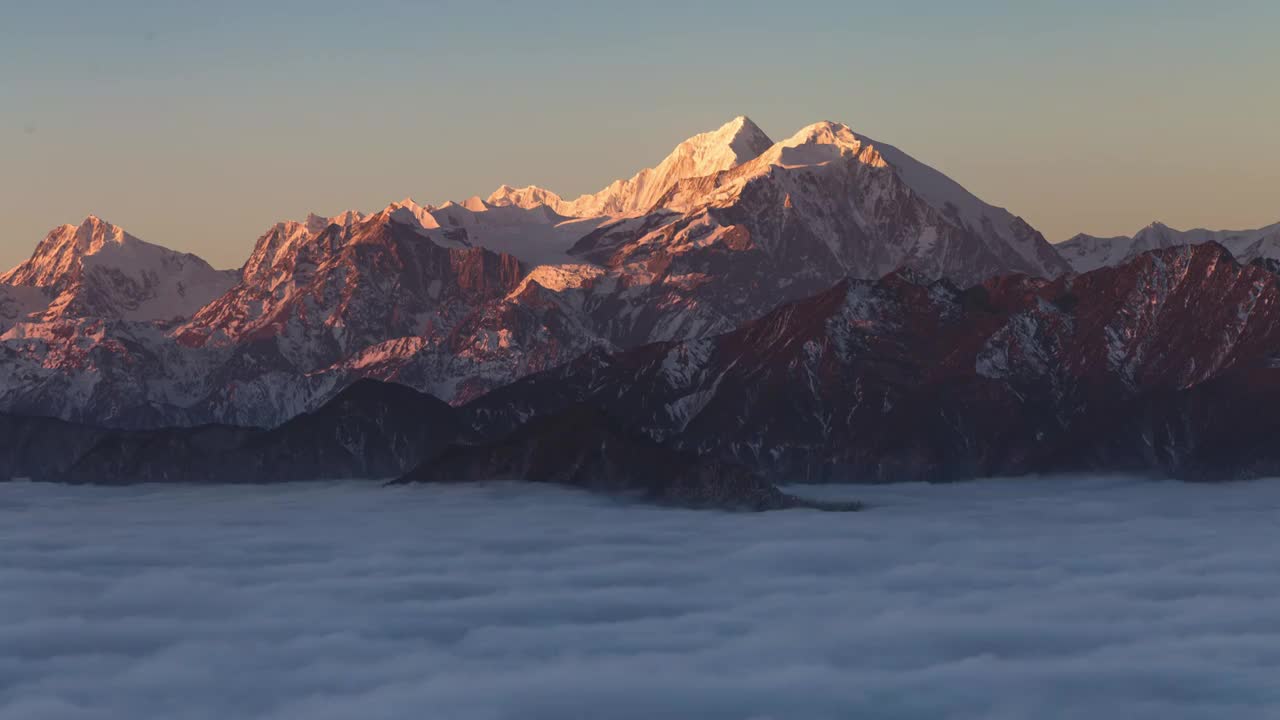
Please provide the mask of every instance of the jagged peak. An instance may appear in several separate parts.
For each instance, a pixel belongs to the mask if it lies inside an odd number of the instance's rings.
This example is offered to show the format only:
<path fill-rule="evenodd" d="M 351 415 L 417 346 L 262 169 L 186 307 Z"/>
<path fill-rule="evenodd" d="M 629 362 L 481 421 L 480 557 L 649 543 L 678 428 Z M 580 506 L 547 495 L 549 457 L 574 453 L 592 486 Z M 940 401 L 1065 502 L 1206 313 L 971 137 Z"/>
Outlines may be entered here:
<path fill-rule="evenodd" d="M 428 205 L 424 206 L 419 204 L 409 196 L 400 201 L 391 203 L 379 213 L 378 217 L 427 230 L 438 228 L 441 226 L 432 213 L 438 209 Z M 452 202 L 443 204 L 439 209 L 446 209 L 453 206 Z"/>
<path fill-rule="evenodd" d="M 1178 229 L 1160 221 L 1153 221 L 1134 234 L 1134 238 L 1149 234 L 1157 234 L 1163 237 L 1179 238 L 1191 242 L 1201 242 L 1212 239 L 1219 240 L 1228 240 L 1238 236 L 1246 236 L 1256 238 L 1267 235 L 1280 229 L 1280 223 L 1249 229 L 1211 229 L 1199 226 L 1184 230 Z"/>
<path fill-rule="evenodd" d="M 1277 252 L 1269 245 L 1279 237 L 1280 223 L 1254 229 L 1238 230 L 1213 230 L 1200 227 L 1186 230 L 1176 229 L 1161 221 L 1153 221 L 1130 236 L 1119 236 L 1112 238 L 1096 238 L 1083 233 L 1061 243 L 1059 247 L 1071 253 L 1068 259 L 1078 272 L 1108 265 L 1115 265 L 1149 250 L 1215 242 L 1223 246 L 1239 260 L 1245 261 L 1262 256 L 1271 256 Z"/>
<path fill-rule="evenodd" d="M 278 263 L 301 252 L 301 248 L 312 245 L 324 237 L 327 230 L 332 226 L 347 229 L 373 219 L 388 220 L 393 213 L 406 205 L 396 202 L 376 214 L 368 214 L 350 209 L 333 216 L 324 216 L 313 212 L 308 214 L 304 221 L 285 220 L 276 223 L 258 239 L 249 257 L 241 269 L 241 276 L 247 282 L 258 282 L 264 279 Z M 406 202 L 416 207 L 410 198 Z"/>
<path fill-rule="evenodd" d="M 95 215 L 90 215 L 79 225 L 62 225 L 50 232 L 37 246 L 30 259 L 0 277 L 0 282 L 43 290 L 52 301 L 40 317 L 44 320 L 84 317 L 109 318 L 145 322 L 189 317 L 199 307 L 226 291 L 234 281 L 235 272 L 217 270 L 197 256 L 143 241 Z"/>
<path fill-rule="evenodd" d="M 390 202 L 385 210 L 391 210 L 403 208 L 413 211 L 430 211 L 438 208 L 429 204 L 425 205 L 418 203 L 412 196 L 407 196 L 401 200 Z M 455 203 L 447 202 L 442 207 L 447 207 Z"/>
<path fill-rule="evenodd" d="M 584 264 L 571 263 L 560 265 L 540 265 L 533 268 L 513 291 L 508 294 L 508 299 L 518 297 L 525 292 L 531 283 L 556 292 L 581 288 L 596 280 L 605 274 L 605 270 L 599 266 Z"/>
<path fill-rule="evenodd" d="M 767 135 L 745 115 L 739 115 L 715 130 L 698 134 L 681 142 L 663 163 L 667 163 L 687 158 L 693 160 L 695 175 L 685 175 L 691 177 L 706 175 L 725 170 L 759 156 L 773 144 Z"/>
<path fill-rule="evenodd" d="M 1117 264 L 1098 268 L 1116 271 L 1148 267 L 1153 264 L 1163 272 L 1165 268 L 1175 269 L 1198 260 L 1215 263 L 1224 262 L 1237 266 L 1243 265 L 1228 248 L 1215 240 L 1196 243 L 1173 244 L 1142 249 Z"/>
<path fill-rule="evenodd" d="M 359 211 L 350 209 L 333 216 L 324 216 L 314 213 L 309 213 L 302 224 L 312 233 L 317 233 L 321 232 L 331 225 L 337 225 L 341 227 L 348 227 L 364 220 L 367 216 Z"/>
<path fill-rule="evenodd" d="M 89 214 L 76 229 L 77 240 L 83 245 L 87 251 L 91 252 L 107 243 L 121 244 L 130 241 L 138 240 L 127 233 L 121 228 L 93 214 Z"/>
<path fill-rule="evenodd" d="M 1189 246 L 1193 254 L 1200 254 L 1215 257 L 1221 257 L 1228 258 L 1240 265 L 1238 260 L 1229 248 L 1217 241 L 1212 240 L 1207 242 Z"/>
<path fill-rule="evenodd" d="M 762 165 L 778 165 L 788 167 L 825 164 L 841 158 L 855 158 L 864 164 L 882 168 L 888 163 L 870 140 L 857 134 L 847 125 L 830 121 L 821 121 L 804 127 L 788 138 L 778 142 L 762 153 L 755 162 Z"/>
<path fill-rule="evenodd" d="M 656 167 L 637 174 L 630 182 L 639 189 L 654 192 L 658 181 L 668 186 L 680 180 L 710 175 L 727 170 L 757 158 L 774 144 L 751 120 L 742 114 L 715 130 L 697 134 L 682 142 Z"/>
<path fill-rule="evenodd" d="M 731 169 L 754 159 L 771 146 L 772 142 L 758 126 L 743 114 L 713 130 L 695 135 L 681 142 L 656 166 L 642 170 L 628 180 L 617 180 L 594 194 L 581 196 L 573 201 L 552 208 L 561 215 L 578 217 L 607 215 L 620 216 L 649 210 L 674 186 L 683 180 L 712 175 Z"/>
<path fill-rule="evenodd" d="M 119 227 L 91 213 L 78 225 L 64 224 L 53 229 L 37 245 L 29 259 L 0 276 L 1 283 L 42 287 L 58 285 L 71 272 L 80 267 L 83 258 L 100 253 L 106 247 L 145 244 Z"/>
<path fill-rule="evenodd" d="M 1156 233 L 1162 235 L 1181 232 L 1158 220 L 1154 220 L 1137 231 L 1132 237 L 1136 238 L 1143 235 L 1151 233 Z"/>
<path fill-rule="evenodd" d="M 318 215 L 314 213 L 310 213 L 302 224 L 308 233 L 318 234 L 327 229 L 333 222 L 331 218 Z"/>
<path fill-rule="evenodd" d="M 673 186 L 681 180 L 710 175 L 727 170 L 752 160 L 771 147 L 773 142 L 747 115 L 739 115 L 714 130 L 697 134 L 681 142 L 656 166 L 642 170 L 627 180 L 616 180 L 594 194 L 582 195 L 572 201 L 566 201 L 558 194 L 535 185 L 518 188 L 503 184 L 483 202 L 477 196 L 462 205 L 476 211 L 496 207 L 512 205 L 527 209 L 543 206 L 564 217 L 584 217 L 606 215 L 624 215 L 649 209 Z"/>
<path fill-rule="evenodd" d="M 848 125 L 832 121 L 823 120 L 803 127 L 789 138 L 780 142 L 780 144 L 793 146 L 803 144 L 815 143 L 830 144 L 860 144 L 861 141 Z"/>
<path fill-rule="evenodd" d="M 486 201 L 487 205 L 497 207 L 514 206 L 527 209 L 546 206 L 559 213 L 565 203 L 559 195 L 547 189 L 534 185 L 529 185 L 519 188 L 504 184 L 490 194 Z"/>
<path fill-rule="evenodd" d="M 101 226 L 113 228 L 118 227 L 93 213 L 87 215 L 81 224 L 81 227 L 96 227 Z"/>

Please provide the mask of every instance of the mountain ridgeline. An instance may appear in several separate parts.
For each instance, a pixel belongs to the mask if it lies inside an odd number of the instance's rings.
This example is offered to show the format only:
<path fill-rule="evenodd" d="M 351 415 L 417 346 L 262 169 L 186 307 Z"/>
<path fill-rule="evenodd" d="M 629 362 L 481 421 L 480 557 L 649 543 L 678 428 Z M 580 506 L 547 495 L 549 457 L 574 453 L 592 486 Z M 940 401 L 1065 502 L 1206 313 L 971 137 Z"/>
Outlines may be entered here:
<path fill-rule="evenodd" d="M 1280 472 L 1269 446 L 1280 367 L 1280 318 L 1276 305 L 1280 225 L 1248 231 L 1176 231 L 1157 223 L 1128 238 L 1078 236 L 1055 247 L 1020 217 L 978 199 L 949 178 L 899 150 L 835 123 L 816 123 L 777 143 L 744 116 L 682 142 L 657 165 L 571 201 L 533 185 L 433 207 L 405 199 L 383 209 L 277 223 L 264 233 L 239 271 L 218 271 L 196 257 L 142 241 L 97 217 L 52 230 L 27 261 L 0 277 L 0 421 L 13 441 L 0 454 L 0 475 L 80 482 L 260 482 L 327 477 L 375 477 L 438 482 L 503 477 L 562 483 L 686 505 L 770 509 L 799 504 L 773 487 L 772 480 L 950 480 L 983 475 L 1085 470 L 1141 471 L 1207 481 Z"/>

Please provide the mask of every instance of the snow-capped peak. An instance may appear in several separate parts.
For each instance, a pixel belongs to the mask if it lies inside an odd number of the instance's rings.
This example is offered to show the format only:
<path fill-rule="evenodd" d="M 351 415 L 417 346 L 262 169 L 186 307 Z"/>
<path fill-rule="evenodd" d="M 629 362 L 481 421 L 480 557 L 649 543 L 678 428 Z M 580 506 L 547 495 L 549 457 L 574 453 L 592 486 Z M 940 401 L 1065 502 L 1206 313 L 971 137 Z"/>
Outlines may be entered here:
<path fill-rule="evenodd" d="M 464 200 L 461 206 L 473 212 L 483 212 L 489 209 L 484 200 L 477 195 Z"/>
<path fill-rule="evenodd" d="M 54 229 L 38 245 L 30 259 L 0 277 L 0 283 L 44 289 L 52 299 L 43 319 L 72 316 L 107 317 L 142 321 L 165 320 L 188 316 L 201 306 L 227 290 L 234 281 L 235 272 L 215 270 L 199 257 L 142 241 L 96 216 L 90 215 L 79 226 L 64 225 Z"/>
<path fill-rule="evenodd" d="M 108 245 L 122 245 L 142 242 L 120 228 L 94 215 L 89 215 L 79 226 L 67 224 L 55 228 L 39 243 L 29 259 L 0 277 L 0 282 L 9 284 L 42 287 L 56 286 L 81 267 L 83 257 L 100 253 Z"/>
<path fill-rule="evenodd" d="M 992 241 L 1008 245 L 1034 267 L 1044 267 L 1051 271 L 1065 270 L 1066 266 L 1042 237 L 1024 221 L 1001 207 L 990 205 L 941 172 L 919 161 L 896 147 L 854 132 L 845 124 L 821 122 L 807 127 L 763 154 L 761 159 L 777 157 L 777 164 L 820 164 L 838 156 L 855 158 L 860 163 L 878 168 L 888 167 L 923 201 L 956 224 Z"/>
<path fill-rule="evenodd" d="M 489 196 L 489 205 L 514 205 L 526 208 L 542 205 L 565 217 L 625 216 L 649 210 L 677 183 L 682 180 L 710 175 L 727 170 L 753 159 L 770 147 L 773 143 L 758 126 L 745 116 L 738 116 L 715 130 L 698 134 L 683 141 L 655 167 L 644 169 L 628 180 L 617 180 L 595 194 L 583 195 L 572 201 L 565 201 L 556 193 L 534 186 L 517 189 L 504 185 Z"/>
<path fill-rule="evenodd" d="M 773 143 L 757 125 L 744 115 L 736 117 L 716 130 L 696 135 L 682 142 L 655 170 L 655 174 L 662 176 L 680 175 L 677 179 L 706 176 L 726 170 L 756 157 L 769 148 Z"/>
<path fill-rule="evenodd" d="M 323 231 L 329 224 L 329 218 L 315 213 L 309 213 L 303 223 L 308 231 L 312 233 L 317 233 Z"/>
<path fill-rule="evenodd" d="M 870 272 L 858 254 L 849 250 L 851 238 L 862 233 L 872 237 L 890 227 L 897 236 L 883 239 L 869 254 L 902 252 L 892 263 L 916 262 L 930 274 L 972 278 L 999 270 L 1014 270 L 1051 277 L 1070 269 L 1043 237 L 1021 219 L 1003 209 L 985 203 L 946 176 L 894 147 L 856 133 L 845 124 L 827 121 L 811 124 L 722 175 L 682 182 L 661 199 L 663 207 L 688 214 L 708 207 L 723 208 L 748 204 L 768 202 L 793 213 L 839 262 L 852 264 L 849 272 Z M 752 240 L 765 243 L 779 238 L 763 235 Z"/>
<path fill-rule="evenodd" d="M 793 147 L 806 144 L 831 144 L 854 147 L 860 146 L 862 141 L 852 130 L 848 125 L 831 121 L 819 121 L 802 128 L 790 137 L 779 142 L 778 145 Z"/>
<path fill-rule="evenodd" d="M 315 234 L 322 232 L 331 225 L 337 225 L 341 227 L 349 227 L 364 220 L 365 214 L 355 210 L 347 210 L 337 215 L 328 217 L 312 213 L 308 214 L 304 224 L 308 232 Z"/>
<path fill-rule="evenodd" d="M 1224 246 L 1240 261 L 1246 262 L 1261 258 L 1280 258 L 1280 223 L 1249 230 L 1212 230 L 1201 228 L 1179 230 L 1159 221 L 1154 221 L 1136 232 L 1133 236 L 1101 237 L 1079 234 L 1057 245 L 1057 250 L 1079 272 L 1086 272 L 1104 266 L 1116 265 L 1147 251 L 1171 247 L 1216 242 Z"/>
<path fill-rule="evenodd" d="M 503 184 L 491 194 L 486 201 L 489 206 L 498 207 L 514 206 L 526 209 L 531 209 L 541 206 L 546 206 L 563 216 L 566 204 L 558 194 L 537 186 L 531 185 L 520 188 L 516 188 Z"/>
<path fill-rule="evenodd" d="M 856 158 L 862 163 L 876 167 L 882 167 L 886 164 L 883 158 L 867 139 L 856 134 L 846 125 L 824 121 L 804 127 L 792 136 L 765 150 L 752 164 L 767 165 L 777 165 L 788 167 L 822 164 L 845 157 Z"/>
<path fill-rule="evenodd" d="M 410 196 L 400 201 L 391 203 L 381 212 L 390 219 L 405 225 L 415 226 L 423 230 L 435 229 L 441 227 L 432 213 L 435 207 L 418 205 Z M 446 203 L 445 207 L 449 207 L 450 203 Z"/>

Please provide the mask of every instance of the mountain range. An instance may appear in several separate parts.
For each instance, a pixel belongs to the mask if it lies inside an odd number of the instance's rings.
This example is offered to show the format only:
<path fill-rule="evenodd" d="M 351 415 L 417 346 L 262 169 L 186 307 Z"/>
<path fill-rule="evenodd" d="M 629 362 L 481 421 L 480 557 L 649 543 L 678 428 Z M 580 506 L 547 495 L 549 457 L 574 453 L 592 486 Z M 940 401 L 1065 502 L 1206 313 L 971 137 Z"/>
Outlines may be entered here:
<path fill-rule="evenodd" d="M 1256 260 L 1280 261 L 1280 222 L 1261 228 L 1241 231 L 1196 229 L 1184 231 L 1175 230 L 1157 221 L 1140 230 L 1131 237 L 1101 237 L 1079 234 L 1057 245 L 1056 249 L 1076 272 L 1085 272 L 1099 267 L 1119 264 L 1151 250 L 1213 242 L 1224 246 L 1237 258 L 1245 262 Z"/>
<path fill-rule="evenodd" d="M 655 472 L 691 479 L 648 494 L 691 504 L 751 486 L 751 507 L 786 506 L 749 477 L 879 480 L 1108 468 L 1212 477 L 1228 440 L 1200 423 L 1225 422 L 1227 401 L 1256 403 L 1271 388 L 1280 225 L 1242 232 L 1176 231 L 1157 223 L 1128 238 L 1075 237 L 1055 247 L 1020 217 L 976 198 L 948 177 L 893 147 L 831 122 L 815 123 L 776 143 L 745 116 L 683 142 L 656 166 L 570 201 L 544 188 L 502 186 L 487 197 L 433 206 L 406 199 L 379 210 L 280 222 L 266 230 L 239 271 L 217 271 L 199 258 L 145 242 L 96 217 L 51 231 L 28 260 L 0 277 L 0 409 L 13 434 L 55 448 L 60 432 L 77 451 L 58 458 L 16 451 L 3 460 L 13 473 L 72 480 L 290 478 L 316 473 L 393 476 L 448 454 L 447 470 L 416 470 L 413 479 L 502 472 L 582 480 L 581 466 L 614 477 L 619 462 L 638 468 L 609 487 L 645 484 L 637 456 L 652 458 Z M 550 433 L 581 427 L 585 418 L 615 429 L 595 438 L 621 455 L 550 445 L 582 462 L 578 471 L 527 464 L 540 438 L 525 423 Z M 1271 466 L 1268 452 L 1237 452 L 1228 475 L 1246 475 Z M 1257 429 L 1242 428 L 1231 441 L 1244 443 Z M 310 436 L 330 449 L 305 450 Z M 381 419 L 344 425 L 346 416 Z"/>

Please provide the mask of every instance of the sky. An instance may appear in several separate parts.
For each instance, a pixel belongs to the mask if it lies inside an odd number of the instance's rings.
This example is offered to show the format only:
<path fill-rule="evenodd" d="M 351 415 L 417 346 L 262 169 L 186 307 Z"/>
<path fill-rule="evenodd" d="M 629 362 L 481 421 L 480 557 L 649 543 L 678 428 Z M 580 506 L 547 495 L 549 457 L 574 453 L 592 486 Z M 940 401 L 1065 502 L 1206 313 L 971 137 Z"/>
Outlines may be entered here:
<path fill-rule="evenodd" d="M 1279 3 L 1269 0 L 1184 1 L 884 0 L 575 2 L 346 0 L 252 2 L 0 0 L 0 268 L 18 263 L 51 228 L 95 213 L 152 242 L 198 253 L 219 267 L 239 267 L 257 237 L 276 221 L 349 209 L 374 210 L 409 195 L 426 204 L 487 194 L 500 184 L 538 184 L 572 197 L 656 163 L 681 140 L 745 113 L 777 140 L 818 119 L 840 121 L 940 169 L 988 202 L 1011 209 L 1056 242 L 1077 233 L 1128 234 L 1157 219 L 1175 227 L 1250 228 L 1280 221 L 1280 82 Z"/>
<path fill-rule="evenodd" d="M 27 720 L 223 720 L 234 717 L 267 720 L 559 720 L 566 718 L 744 720 L 904 720 L 1251 719 L 1280 717 L 1280 623 L 1274 541 L 1280 482 L 1202 484 L 1078 477 L 822 488 L 821 493 L 860 496 L 873 506 L 863 513 L 732 513 L 640 506 L 541 484 L 380 487 L 376 483 L 109 487 L 0 482 L 0 717 Z"/>

